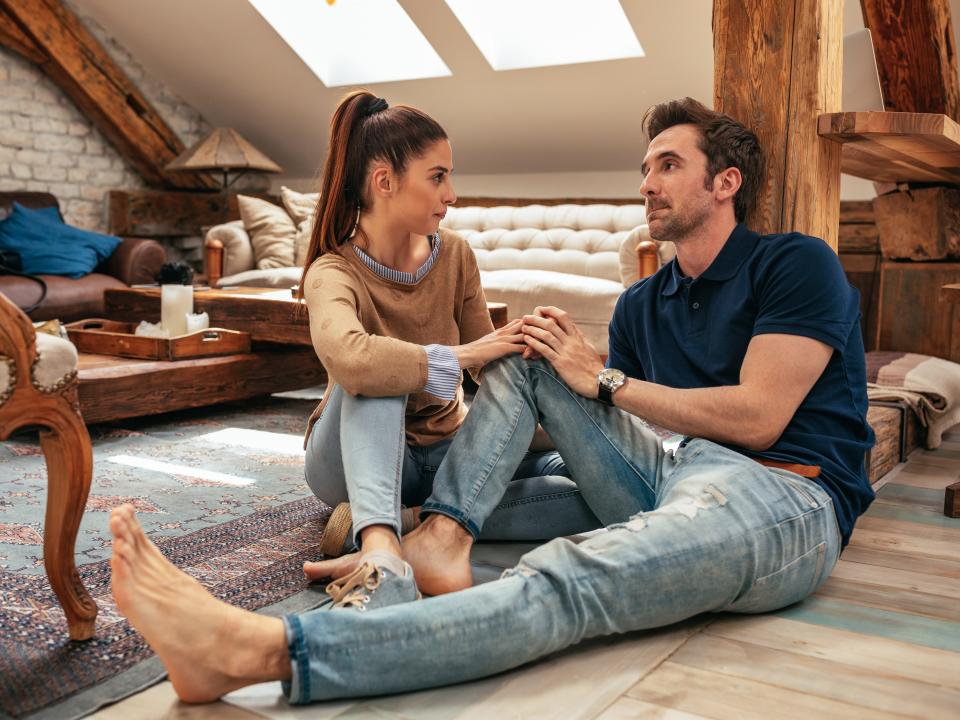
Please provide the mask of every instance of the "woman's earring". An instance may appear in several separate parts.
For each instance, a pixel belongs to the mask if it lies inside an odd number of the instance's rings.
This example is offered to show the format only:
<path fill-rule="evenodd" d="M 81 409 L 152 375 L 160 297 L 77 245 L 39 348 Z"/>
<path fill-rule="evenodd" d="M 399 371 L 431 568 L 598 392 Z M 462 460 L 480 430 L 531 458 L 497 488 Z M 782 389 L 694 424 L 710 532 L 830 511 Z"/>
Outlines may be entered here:
<path fill-rule="evenodd" d="M 347 239 L 352 239 L 356 234 L 358 228 L 360 216 L 360 207 L 358 204 L 356 218 L 352 229 Z"/>

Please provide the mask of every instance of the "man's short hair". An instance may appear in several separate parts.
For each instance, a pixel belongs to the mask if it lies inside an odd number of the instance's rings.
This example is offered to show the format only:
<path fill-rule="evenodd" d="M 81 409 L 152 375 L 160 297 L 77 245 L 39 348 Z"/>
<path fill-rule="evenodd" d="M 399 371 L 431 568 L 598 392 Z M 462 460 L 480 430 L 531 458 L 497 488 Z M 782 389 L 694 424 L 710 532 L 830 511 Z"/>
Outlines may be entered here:
<path fill-rule="evenodd" d="M 709 190 L 716 174 L 730 167 L 736 167 L 742 175 L 742 185 L 734 197 L 734 211 L 737 222 L 743 222 L 755 206 L 763 178 L 764 159 L 757 135 L 728 115 L 710 109 L 690 97 L 654 105 L 644 116 L 643 125 L 651 141 L 664 130 L 674 126 L 687 124 L 695 126 L 700 132 L 699 146 L 707 158 L 707 174 L 705 185 Z"/>

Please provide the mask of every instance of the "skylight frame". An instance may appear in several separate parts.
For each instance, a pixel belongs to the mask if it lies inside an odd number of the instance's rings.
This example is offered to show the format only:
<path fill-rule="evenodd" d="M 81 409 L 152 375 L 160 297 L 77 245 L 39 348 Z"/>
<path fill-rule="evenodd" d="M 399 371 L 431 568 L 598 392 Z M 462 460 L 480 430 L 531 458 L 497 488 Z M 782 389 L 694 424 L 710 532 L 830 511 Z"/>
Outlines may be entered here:
<path fill-rule="evenodd" d="M 397 0 L 341 0 L 332 4 L 321 0 L 247 0 L 250 4 L 293 50 L 327 88 L 443 77 L 453 74 Z"/>
<path fill-rule="evenodd" d="M 492 68 L 496 71 L 526 69 L 592 62 L 645 57 L 643 49 L 618 0 L 477 0 L 444 0 Z"/>

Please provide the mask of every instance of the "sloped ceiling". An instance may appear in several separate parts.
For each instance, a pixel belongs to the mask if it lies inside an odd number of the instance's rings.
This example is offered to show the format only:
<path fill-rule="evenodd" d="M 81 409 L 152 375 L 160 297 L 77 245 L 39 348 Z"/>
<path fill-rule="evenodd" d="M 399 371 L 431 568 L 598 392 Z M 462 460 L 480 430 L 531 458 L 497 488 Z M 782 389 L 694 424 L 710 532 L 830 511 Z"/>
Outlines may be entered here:
<path fill-rule="evenodd" d="M 711 104 L 713 62 L 711 20 L 712 0 L 622 0 L 622 5 L 646 53 L 645 58 L 503 72 L 493 71 L 443 0 L 399 0 L 453 72 L 452 77 L 371 85 L 370 89 L 394 103 L 405 102 L 422 108 L 442 122 L 453 141 L 457 174 L 489 174 L 617 171 L 638 169 L 645 148 L 640 136 L 640 117 L 651 104 L 686 94 Z M 149 70 L 195 107 L 214 125 L 234 127 L 284 168 L 285 177 L 313 176 L 325 152 L 329 116 L 346 88 L 327 89 L 246 0 L 73 0 L 74 5 L 95 18 Z M 858 0 L 846 0 L 845 32 L 863 27 Z M 356 53 L 365 52 L 363 35 L 356 38 Z"/>

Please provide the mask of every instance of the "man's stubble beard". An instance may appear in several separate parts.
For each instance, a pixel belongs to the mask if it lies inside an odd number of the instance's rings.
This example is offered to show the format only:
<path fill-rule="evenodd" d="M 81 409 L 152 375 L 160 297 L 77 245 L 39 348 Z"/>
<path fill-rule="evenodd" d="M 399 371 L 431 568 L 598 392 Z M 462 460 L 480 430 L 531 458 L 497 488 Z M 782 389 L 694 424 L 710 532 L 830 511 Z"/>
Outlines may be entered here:
<path fill-rule="evenodd" d="M 709 215 L 709 208 L 705 206 L 698 206 L 680 214 L 675 214 L 660 222 L 660 226 L 655 231 L 652 225 L 649 229 L 651 238 L 659 242 L 672 242 L 676 244 L 682 243 L 695 229 L 702 225 Z"/>

